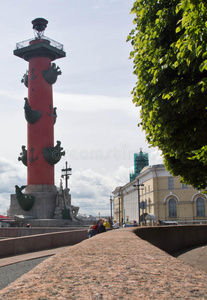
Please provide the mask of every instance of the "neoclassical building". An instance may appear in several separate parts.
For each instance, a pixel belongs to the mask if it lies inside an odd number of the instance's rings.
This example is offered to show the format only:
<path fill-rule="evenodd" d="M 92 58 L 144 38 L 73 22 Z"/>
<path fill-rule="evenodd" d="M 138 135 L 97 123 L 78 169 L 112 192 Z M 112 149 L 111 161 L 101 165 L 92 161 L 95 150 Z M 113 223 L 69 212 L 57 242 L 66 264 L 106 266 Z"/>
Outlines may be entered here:
<path fill-rule="evenodd" d="M 181 183 L 179 177 L 173 177 L 165 168 L 163 164 L 159 164 L 145 167 L 134 180 L 121 187 L 117 187 L 113 192 L 114 198 L 114 218 L 120 223 L 127 220 L 131 223 L 136 220 L 139 223 L 146 222 L 145 219 L 148 213 L 148 218 L 155 216 L 157 222 L 158 220 L 169 221 L 176 221 L 181 224 L 186 223 L 207 223 L 207 196 L 191 186 L 187 185 Z"/>

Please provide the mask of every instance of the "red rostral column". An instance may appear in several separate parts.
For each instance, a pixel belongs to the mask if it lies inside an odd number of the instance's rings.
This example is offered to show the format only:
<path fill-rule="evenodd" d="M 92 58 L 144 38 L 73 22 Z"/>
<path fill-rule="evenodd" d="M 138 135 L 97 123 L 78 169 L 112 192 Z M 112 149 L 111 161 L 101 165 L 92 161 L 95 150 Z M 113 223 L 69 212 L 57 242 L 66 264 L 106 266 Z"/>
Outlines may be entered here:
<path fill-rule="evenodd" d="M 29 69 L 22 80 L 28 88 L 28 98 L 25 98 L 25 117 L 27 121 L 27 150 L 21 153 L 22 157 L 20 160 L 27 165 L 27 185 L 54 185 L 54 164 L 56 164 L 64 153 L 58 140 L 56 146 L 54 146 L 54 125 L 56 118 L 56 109 L 53 108 L 53 99 L 52 84 L 56 82 L 57 76 L 61 74 L 59 69 L 52 61 L 59 58 L 65 57 L 65 53 L 62 45 L 48 38 L 44 37 L 43 33 L 47 25 L 48 21 L 42 18 L 38 18 L 32 21 L 32 22 L 36 37 L 32 40 L 27 41 L 17 44 L 17 48 L 14 52 L 15 55 L 29 62 Z M 28 158 L 22 158 L 26 154 Z"/>
<path fill-rule="evenodd" d="M 31 108 L 35 109 L 41 112 L 41 117 L 37 122 L 33 124 L 27 123 L 27 146 L 28 148 L 27 153 L 28 157 L 27 164 L 28 171 L 27 178 L 27 185 L 42 184 L 47 184 L 54 185 L 54 165 L 50 165 L 44 158 L 42 154 L 44 147 L 54 147 L 54 123 L 53 118 L 49 115 L 50 111 L 50 106 L 53 107 L 52 86 L 45 81 L 41 72 L 51 67 L 51 59 L 47 57 L 33 57 L 29 60 L 28 85 L 28 97 Z M 33 45 L 32 41 L 30 44 Z"/>

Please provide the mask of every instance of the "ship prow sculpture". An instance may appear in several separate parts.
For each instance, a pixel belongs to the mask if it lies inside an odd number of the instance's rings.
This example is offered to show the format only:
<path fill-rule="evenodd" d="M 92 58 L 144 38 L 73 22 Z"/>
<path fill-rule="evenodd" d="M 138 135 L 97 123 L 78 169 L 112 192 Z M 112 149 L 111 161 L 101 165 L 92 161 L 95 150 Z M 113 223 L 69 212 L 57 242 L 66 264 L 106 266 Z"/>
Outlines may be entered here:
<path fill-rule="evenodd" d="M 14 55 L 18 56 L 29 63 L 28 69 L 24 75 L 21 81 L 26 87 L 28 92 L 28 96 L 24 98 L 25 102 L 24 109 L 25 117 L 27 124 L 27 146 L 22 146 L 22 151 L 18 159 L 27 167 L 27 185 L 20 187 L 15 185 L 16 194 L 11 195 L 11 202 L 9 210 L 9 215 L 14 218 L 29 217 L 34 221 L 34 225 L 37 225 L 37 220 L 54 220 L 49 223 L 61 225 L 63 222 L 58 224 L 58 220 L 78 222 L 76 216 L 79 208 L 71 206 L 71 198 L 68 188 L 58 190 L 54 183 L 55 174 L 54 167 L 61 159 L 65 152 L 59 140 L 54 147 L 54 127 L 57 117 L 56 108 L 53 107 L 53 94 L 52 87 L 62 73 L 59 67 L 53 61 L 57 59 L 64 58 L 66 54 L 63 49 L 63 45 L 49 38 L 44 36 L 44 31 L 47 27 L 48 21 L 42 18 L 38 18 L 32 21 L 35 37 L 29 40 L 23 42 L 17 43 L 14 51 Z M 62 214 L 56 214 L 59 209 Z"/>

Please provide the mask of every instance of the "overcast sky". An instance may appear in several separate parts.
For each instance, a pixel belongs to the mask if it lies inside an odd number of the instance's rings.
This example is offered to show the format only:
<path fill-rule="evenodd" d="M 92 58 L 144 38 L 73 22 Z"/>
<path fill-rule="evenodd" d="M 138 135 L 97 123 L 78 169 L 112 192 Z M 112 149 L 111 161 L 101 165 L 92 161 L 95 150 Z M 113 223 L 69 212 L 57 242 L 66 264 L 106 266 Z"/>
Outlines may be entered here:
<path fill-rule="evenodd" d="M 24 117 L 24 97 L 27 97 L 27 88 L 20 82 L 28 66 L 27 62 L 13 55 L 13 51 L 17 43 L 34 37 L 31 21 L 38 17 L 43 17 L 49 21 L 44 35 L 63 44 L 66 52 L 66 57 L 55 61 L 62 71 L 61 75 L 53 86 L 53 102 L 57 109 L 58 118 L 55 127 L 55 141 L 60 140 L 67 155 L 55 166 L 55 184 L 59 186 L 61 171 L 67 161 L 73 171 L 69 182 L 72 198 L 72 204 L 80 206 L 80 214 L 110 215 L 109 197 L 115 188 L 126 184 L 129 180 L 129 173 L 133 171 L 133 154 L 139 152 L 140 148 L 149 153 L 150 165 L 163 162 L 157 149 L 149 148 L 146 142 L 144 132 L 136 126 L 139 121 L 139 109 L 133 105 L 131 92 L 136 82 L 136 78 L 133 74 L 133 62 L 127 58 L 132 48 L 130 43 L 126 43 L 127 34 L 134 28 L 133 21 L 134 16 L 129 13 L 135 1 L 129 0 L 24 0 L 12 0 L 6 1 L 0 0 L 1 14 L 0 22 L 1 34 L 1 48 L 0 63 L 1 67 L 0 96 L 1 100 L 0 121 L 1 135 L 0 162 L 0 214 L 5 213 L 10 203 L 10 194 L 14 194 L 14 185 L 26 185 L 27 180 L 26 167 L 17 160 L 22 146 L 27 144 L 26 121 Z"/>

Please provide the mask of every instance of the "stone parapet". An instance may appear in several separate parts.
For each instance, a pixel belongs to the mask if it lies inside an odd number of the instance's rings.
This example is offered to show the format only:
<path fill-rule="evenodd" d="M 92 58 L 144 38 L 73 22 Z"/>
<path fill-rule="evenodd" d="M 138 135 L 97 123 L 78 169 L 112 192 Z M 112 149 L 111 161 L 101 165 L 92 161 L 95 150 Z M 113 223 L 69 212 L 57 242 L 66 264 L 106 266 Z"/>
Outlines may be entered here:
<path fill-rule="evenodd" d="M 14 227 L 4 227 L 0 228 L 0 238 L 6 238 L 17 237 L 34 235 L 38 235 L 46 233 L 51 233 L 64 231 L 68 231 L 79 230 L 77 231 L 83 230 L 87 230 L 87 228 L 83 226 L 69 226 L 67 227 L 38 227 L 34 228 Z"/>
<path fill-rule="evenodd" d="M 87 229 L 83 230 L 76 230 L 47 233 L 25 236 L 13 238 L 9 238 L 0 240 L 0 257 L 6 257 L 4 256 L 14 255 L 36 251 L 64 246 L 73 245 L 82 241 L 88 238 Z"/>
<path fill-rule="evenodd" d="M 56 255 L 44 261 L 35 268 L 5 288 L 0 291 L 0 299 L 8 299 L 12 300 L 21 299 L 59 299 L 114 300 L 121 299 L 125 300 L 150 299 L 207 299 L 207 282 L 206 273 L 180 261 L 136 235 L 133 228 L 125 228 L 123 229 L 118 229 L 97 235 L 78 244 L 67 248 Z"/>
<path fill-rule="evenodd" d="M 135 229 L 135 233 L 141 238 L 147 241 L 170 254 L 176 251 L 184 249 L 191 247 L 194 247 L 207 244 L 207 225 L 193 225 L 169 226 L 147 227 L 142 227 Z"/>

